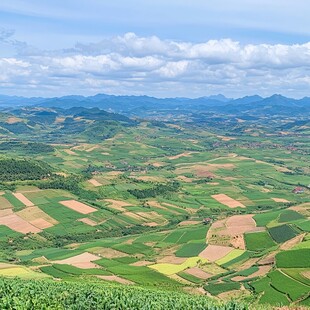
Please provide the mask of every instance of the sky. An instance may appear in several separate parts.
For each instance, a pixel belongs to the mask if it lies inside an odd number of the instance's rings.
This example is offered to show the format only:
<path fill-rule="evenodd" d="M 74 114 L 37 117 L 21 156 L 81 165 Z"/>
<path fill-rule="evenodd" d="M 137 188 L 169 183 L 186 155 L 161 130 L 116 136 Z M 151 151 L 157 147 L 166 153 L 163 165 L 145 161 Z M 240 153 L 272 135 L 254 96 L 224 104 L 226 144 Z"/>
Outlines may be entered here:
<path fill-rule="evenodd" d="M 102 93 L 121 95 L 147 95 L 159 97 L 196 97 L 212 95 L 221 93 L 228 97 L 239 97 L 256 94 L 268 96 L 276 93 L 295 98 L 310 96 L 310 21 L 308 17 L 310 10 L 310 0 L 216 0 L 112 0 L 2 0 L 0 4 L 0 94 L 10 95 L 51 97 L 74 94 L 91 95 Z"/>

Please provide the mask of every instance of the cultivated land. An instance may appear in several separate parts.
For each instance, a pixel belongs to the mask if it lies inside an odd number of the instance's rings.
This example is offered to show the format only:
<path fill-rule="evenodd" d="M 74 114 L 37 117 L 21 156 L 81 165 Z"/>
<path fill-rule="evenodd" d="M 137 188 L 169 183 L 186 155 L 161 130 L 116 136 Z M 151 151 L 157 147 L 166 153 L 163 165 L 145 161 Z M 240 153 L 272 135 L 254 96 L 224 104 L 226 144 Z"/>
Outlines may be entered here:
<path fill-rule="evenodd" d="M 261 307 L 284 305 L 309 306 L 310 209 L 309 128 L 301 116 L 268 117 L 243 113 L 237 115 L 201 114 L 200 120 L 194 115 L 179 114 L 176 121 L 170 118 L 171 113 L 159 111 L 155 121 L 151 111 L 140 121 L 98 110 L 78 108 L 68 110 L 35 108 L 26 108 L 0 114 L 0 153 L 0 242 L 1 254 L 0 275 L 77 282 L 84 281 L 94 286 L 119 284 L 202 294 L 215 299 L 228 299 L 236 297 L 246 303 Z M 53 290 L 58 291 L 57 284 L 47 282 Z"/>

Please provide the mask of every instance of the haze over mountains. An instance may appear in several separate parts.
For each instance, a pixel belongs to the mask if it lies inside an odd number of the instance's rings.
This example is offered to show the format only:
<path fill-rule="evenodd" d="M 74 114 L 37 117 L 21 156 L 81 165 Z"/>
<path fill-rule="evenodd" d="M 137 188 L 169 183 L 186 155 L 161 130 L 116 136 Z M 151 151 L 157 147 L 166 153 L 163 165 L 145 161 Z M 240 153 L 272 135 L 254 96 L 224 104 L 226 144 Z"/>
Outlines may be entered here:
<path fill-rule="evenodd" d="M 258 95 L 248 96 L 236 99 L 228 98 L 220 94 L 212 96 L 196 98 L 158 98 L 146 96 L 121 96 L 102 94 L 87 97 L 76 95 L 50 98 L 34 97 L 30 98 L 0 95 L 0 107 L 5 108 L 14 108 L 24 106 L 31 106 L 67 108 L 75 107 L 98 108 L 127 115 L 146 116 L 148 111 L 158 110 L 193 111 L 206 111 L 230 113 L 243 112 L 249 112 L 272 115 L 277 114 L 281 111 L 281 114 L 305 114 L 310 113 L 310 98 L 306 97 L 299 99 L 288 98 L 277 94 L 264 98 Z"/>

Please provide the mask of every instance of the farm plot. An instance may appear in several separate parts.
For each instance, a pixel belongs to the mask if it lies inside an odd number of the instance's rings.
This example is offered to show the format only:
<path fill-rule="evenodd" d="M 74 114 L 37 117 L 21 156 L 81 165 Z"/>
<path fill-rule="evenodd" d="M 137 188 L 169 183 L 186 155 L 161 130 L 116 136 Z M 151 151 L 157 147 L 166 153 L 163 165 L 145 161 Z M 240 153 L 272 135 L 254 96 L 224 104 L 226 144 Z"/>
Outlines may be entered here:
<path fill-rule="evenodd" d="M 34 279 L 45 278 L 49 277 L 46 274 L 40 273 L 33 271 L 27 267 L 10 264 L 0 263 L 0 276 L 5 277 L 17 277 L 27 279 Z"/>
<path fill-rule="evenodd" d="M 61 204 L 73 210 L 82 214 L 87 214 L 92 213 L 98 210 L 96 209 L 78 201 L 74 200 L 66 200 L 64 201 L 60 201 Z"/>
<path fill-rule="evenodd" d="M 306 221 L 301 222 L 297 224 L 298 228 L 299 228 L 304 231 L 306 232 L 310 232 L 310 220 L 306 220 Z"/>
<path fill-rule="evenodd" d="M 263 278 L 253 282 L 252 281 L 250 285 L 254 288 L 256 293 L 258 294 L 262 294 L 259 300 L 259 303 L 261 304 L 278 305 L 276 306 L 283 305 L 289 305 L 290 302 L 285 294 L 283 294 L 271 286 L 270 285 L 270 278 L 266 276 L 266 277 Z"/>
<path fill-rule="evenodd" d="M 292 222 L 298 220 L 305 219 L 305 217 L 299 213 L 293 210 L 284 210 L 280 215 L 278 221 L 279 223 Z"/>
<path fill-rule="evenodd" d="M 247 249 L 251 251 L 260 251 L 271 247 L 275 245 L 275 243 L 270 236 L 268 232 L 264 231 L 260 232 L 257 232 L 247 233 L 244 235 L 246 246 Z"/>
<path fill-rule="evenodd" d="M 245 215 L 236 215 L 223 220 L 220 220 L 213 223 L 210 228 L 207 235 L 207 242 L 210 244 L 214 244 L 228 246 L 232 246 L 241 249 L 245 249 L 245 244 L 243 234 L 248 232 L 259 231 L 264 230 L 264 228 L 256 227 L 256 223 L 253 219 L 253 215 L 249 214 Z"/>
<path fill-rule="evenodd" d="M 35 206 L 31 206 L 33 207 L 27 207 L 27 208 L 20 211 L 16 212 L 16 214 L 26 221 L 40 229 L 45 229 L 53 226 L 59 223 L 57 221 L 51 217 L 39 208 Z"/>
<path fill-rule="evenodd" d="M 94 221 L 88 218 L 83 218 L 76 220 L 79 221 L 90 226 L 97 226 L 95 225 L 99 224 Z"/>
<path fill-rule="evenodd" d="M 202 252 L 206 245 L 205 242 L 201 242 L 197 243 L 191 242 L 193 243 L 188 243 L 183 245 L 175 254 L 178 257 L 189 257 L 196 256 L 200 253 Z"/>
<path fill-rule="evenodd" d="M 120 200 L 108 199 L 103 200 L 108 203 L 110 207 L 116 210 L 124 212 L 128 211 L 123 207 L 129 206 L 132 206 L 132 204 Z"/>
<path fill-rule="evenodd" d="M 222 204 L 228 206 L 230 208 L 235 208 L 239 207 L 242 208 L 246 208 L 246 206 L 238 201 L 230 197 L 225 194 L 218 194 L 210 196 Z"/>
<path fill-rule="evenodd" d="M 208 273 L 197 267 L 192 267 L 183 271 L 183 272 L 193 276 L 200 279 L 205 280 L 211 277 L 212 275 Z"/>
<path fill-rule="evenodd" d="M 207 262 L 207 260 L 200 257 L 191 257 L 181 264 L 177 264 L 161 263 L 148 266 L 148 267 L 153 269 L 163 274 L 168 275 L 172 275 L 180 272 L 188 268 L 194 267 L 198 265 L 201 263 Z"/>
<path fill-rule="evenodd" d="M 266 275 L 271 269 L 273 267 L 270 265 L 267 265 L 263 266 L 256 267 L 257 269 L 256 271 L 252 272 L 249 274 L 245 274 L 241 272 L 237 273 L 240 274 L 230 279 L 233 281 L 243 281 Z M 253 268 L 252 266 L 251 268 Z"/>
<path fill-rule="evenodd" d="M 55 261 L 52 262 L 55 264 L 64 264 L 71 265 L 78 268 L 84 269 L 95 268 L 99 268 L 97 267 L 99 266 L 94 263 L 93 262 L 100 259 L 100 257 L 96 255 L 86 252 L 76 256 L 70 257 L 66 259 Z"/>
<path fill-rule="evenodd" d="M 309 261 L 310 253 L 310 248 L 304 248 L 306 249 L 302 249 L 286 251 L 281 252 L 276 255 L 276 264 L 278 268 L 310 268 L 310 259 Z"/>
<path fill-rule="evenodd" d="M 24 234 L 31 233 L 37 233 L 41 232 L 41 229 L 40 229 L 24 220 L 24 219 L 17 215 L 12 212 L 11 214 L 3 216 L 0 217 L 0 225 L 4 225 L 13 230 Z"/>
<path fill-rule="evenodd" d="M 222 283 L 208 284 L 204 286 L 204 289 L 211 294 L 216 296 L 222 293 L 234 290 L 239 290 L 241 286 L 238 282 L 229 282 L 225 283 Z"/>
<path fill-rule="evenodd" d="M 216 261 L 217 264 L 222 266 L 222 265 L 226 264 L 231 261 L 237 258 L 246 252 L 243 250 L 237 249 L 233 249 L 233 251 L 232 251 L 226 255 L 222 258 Z"/>
<path fill-rule="evenodd" d="M 199 255 L 199 256 L 208 260 L 209 261 L 213 262 L 218 260 L 222 258 L 234 250 L 234 248 L 225 246 L 213 245 L 208 245 Z"/>
<path fill-rule="evenodd" d="M 110 248 L 99 247 L 95 247 L 93 248 L 89 248 L 88 251 L 95 254 L 100 255 L 100 257 L 102 257 L 110 259 L 115 258 L 127 257 L 130 256 L 126 253 Z"/>
<path fill-rule="evenodd" d="M 303 296 L 306 297 L 310 290 L 310 286 L 301 283 L 287 276 L 283 273 L 281 271 L 275 270 L 277 271 L 270 272 L 267 276 L 271 279 L 271 283 L 274 288 L 281 292 L 285 294 L 288 294 L 291 300 L 295 301 L 303 297 Z"/>
<path fill-rule="evenodd" d="M 289 201 L 285 199 L 281 198 L 271 198 L 273 201 L 281 203 L 289 203 Z"/>
<path fill-rule="evenodd" d="M 134 282 L 115 275 L 98 275 L 100 276 L 96 276 L 100 279 L 107 281 L 117 282 L 117 283 L 129 285 L 135 284 Z"/>
<path fill-rule="evenodd" d="M 290 226 L 286 224 L 284 225 L 273 227 L 268 229 L 271 236 L 277 243 L 281 243 L 293 238 L 297 235 L 297 232 Z"/>
<path fill-rule="evenodd" d="M 96 187 L 99 187 L 103 185 L 95 179 L 89 179 L 88 182 L 92 185 Z"/>
<path fill-rule="evenodd" d="M 0 195 L 0 210 L 7 209 L 12 209 L 13 207 L 13 206 L 7 199 Z"/>
<path fill-rule="evenodd" d="M 31 202 L 28 198 L 23 195 L 25 194 L 19 193 L 12 193 L 15 197 L 16 198 L 22 203 L 26 206 L 29 207 L 34 205 L 33 202 Z"/>
<path fill-rule="evenodd" d="M 268 212 L 264 213 L 256 214 L 253 218 L 258 226 L 268 226 L 268 224 L 272 221 L 276 220 L 280 215 L 283 211 L 284 210 L 278 210 L 276 211 Z"/>

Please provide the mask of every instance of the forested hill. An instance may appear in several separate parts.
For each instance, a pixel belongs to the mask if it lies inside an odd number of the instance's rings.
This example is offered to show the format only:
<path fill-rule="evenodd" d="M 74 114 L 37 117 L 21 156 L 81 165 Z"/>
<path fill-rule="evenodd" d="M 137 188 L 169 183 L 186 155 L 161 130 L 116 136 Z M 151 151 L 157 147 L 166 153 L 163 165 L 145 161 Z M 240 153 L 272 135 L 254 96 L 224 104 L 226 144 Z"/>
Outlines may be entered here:
<path fill-rule="evenodd" d="M 81 107 L 76 107 L 68 109 L 58 108 L 26 107 L 27 108 L 10 109 L 0 113 L 0 135 L 6 139 L 21 139 L 25 138 L 34 142 L 48 142 L 52 143 L 56 141 L 58 143 L 92 141 L 99 142 L 112 137 L 123 131 L 128 127 L 136 126 L 137 122 L 121 114 L 107 112 L 98 108 L 93 108 L 89 109 Z M 16 147 L 29 153 L 33 148 L 39 152 L 42 146 L 34 145 L 30 147 L 25 145 L 10 144 L 12 145 L 2 145 L 2 147 L 12 149 Z"/>

